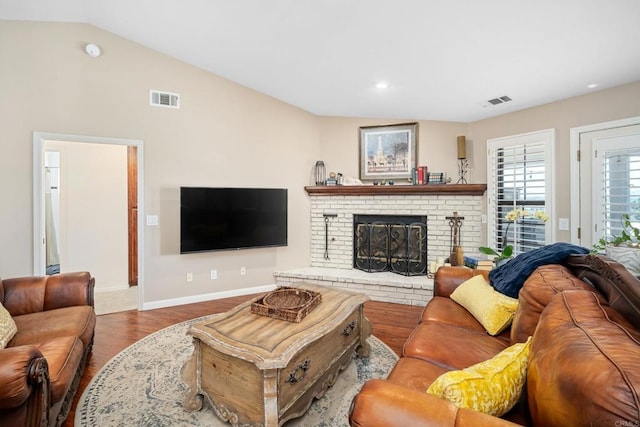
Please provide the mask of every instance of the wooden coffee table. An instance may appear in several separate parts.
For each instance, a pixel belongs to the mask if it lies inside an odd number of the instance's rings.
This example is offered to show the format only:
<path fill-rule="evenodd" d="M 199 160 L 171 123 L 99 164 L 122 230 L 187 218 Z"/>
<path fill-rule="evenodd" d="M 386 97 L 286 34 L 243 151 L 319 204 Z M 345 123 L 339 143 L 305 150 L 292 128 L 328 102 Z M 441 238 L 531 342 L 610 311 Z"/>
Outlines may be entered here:
<path fill-rule="evenodd" d="M 215 315 L 190 327 L 188 334 L 193 335 L 194 353 L 182 368 L 182 378 L 189 388 L 184 399 L 185 410 L 201 410 L 203 396 L 207 399 L 219 417 L 235 426 L 256 426 L 275 427 L 306 412 L 314 399 L 321 397 L 335 381 L 338 374 L 350 363 L 355 351 L 361 357 L 368 357 L 370 349 L 366 340 L 371 334 L 371 324 L 364 314 L 363 305 L 369 298 L 362 294 L 337 289 L 306 284 L 295 284 L 296 288 L 308 289 L 321 293 L 322 301 L 299 324 L 251 313 L 251 300 L 227 312 Z"/>

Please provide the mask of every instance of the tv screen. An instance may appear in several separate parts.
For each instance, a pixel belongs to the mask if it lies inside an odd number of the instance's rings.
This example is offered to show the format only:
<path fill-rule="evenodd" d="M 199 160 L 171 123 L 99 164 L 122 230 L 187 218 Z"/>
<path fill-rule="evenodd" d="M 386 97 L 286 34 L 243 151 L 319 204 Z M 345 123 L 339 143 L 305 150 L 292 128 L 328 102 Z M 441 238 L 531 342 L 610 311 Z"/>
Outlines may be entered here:
<path fill-rule="evenodd" d="M 263 247 L 287 246 L 287 189 L 263 188 L 227 188 L 181 187 L 180 192 L 180 253 Z"/>

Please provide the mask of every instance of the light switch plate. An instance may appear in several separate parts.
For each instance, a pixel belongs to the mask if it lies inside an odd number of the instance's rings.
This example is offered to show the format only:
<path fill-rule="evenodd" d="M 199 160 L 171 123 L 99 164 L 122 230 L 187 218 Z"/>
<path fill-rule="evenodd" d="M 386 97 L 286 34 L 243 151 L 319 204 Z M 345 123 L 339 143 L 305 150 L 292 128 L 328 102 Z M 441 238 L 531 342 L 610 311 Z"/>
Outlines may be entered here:
<path fill-rule="evenodd" d="M 146 218 L 146 225 L 149 226 L 157 226 L 158 224 L 158 216 L 156 215 L 147 215 Z"/>
<path fill-rule="evenodd" d="M 569 229 L 569 219 L 567 218 L 559 218 L 558 229 L 561 231 L 568 231 Z"/>

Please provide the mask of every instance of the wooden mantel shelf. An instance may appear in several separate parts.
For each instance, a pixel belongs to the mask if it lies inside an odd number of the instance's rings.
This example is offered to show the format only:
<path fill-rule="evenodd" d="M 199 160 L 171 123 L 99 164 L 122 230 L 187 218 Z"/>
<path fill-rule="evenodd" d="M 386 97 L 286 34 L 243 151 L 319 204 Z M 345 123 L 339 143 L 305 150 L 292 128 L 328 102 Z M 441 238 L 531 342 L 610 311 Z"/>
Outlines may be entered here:
<path fill-rule="evenodd" d="M 485 192 L 487 188 L 487 184 L 429 184 L 427 185 L 368 185 L 346 186 L 306 186 L 305 191 L 310 195 L 324 195 L 328 196 L 337 195 L 347 195 L 351 196 L 370 195 L 461 195 L 482 196 Z"/>

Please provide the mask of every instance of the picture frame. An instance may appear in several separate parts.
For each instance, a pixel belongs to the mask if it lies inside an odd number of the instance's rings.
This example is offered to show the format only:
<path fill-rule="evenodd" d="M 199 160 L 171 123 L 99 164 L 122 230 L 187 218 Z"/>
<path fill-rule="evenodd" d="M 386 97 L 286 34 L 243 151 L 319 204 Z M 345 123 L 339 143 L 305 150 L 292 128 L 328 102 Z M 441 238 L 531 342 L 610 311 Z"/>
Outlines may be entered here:
<path fill-rule="evenodd" d="M 416 144 L 418 129 L 418 123 L 404 123 L 400 124 L 377 126 L 368 126 L 360 127 L 359 137 L 360 141 L 360 159 L 359 176 L 361 180 L 396 180 L 412 178 L 412 169 L 417 166 L 417 155 Z"/>

